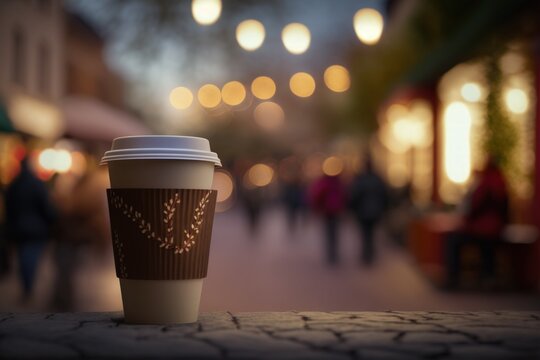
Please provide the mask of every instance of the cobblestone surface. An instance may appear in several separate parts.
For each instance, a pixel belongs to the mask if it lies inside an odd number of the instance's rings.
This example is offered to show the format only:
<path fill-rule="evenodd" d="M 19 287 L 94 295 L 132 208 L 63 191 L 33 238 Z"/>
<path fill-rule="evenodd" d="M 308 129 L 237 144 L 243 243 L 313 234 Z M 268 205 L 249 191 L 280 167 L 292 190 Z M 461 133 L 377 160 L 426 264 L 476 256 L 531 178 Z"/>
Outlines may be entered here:
<path fill-rule="evenodd" d="M 540 312 L 317 312 L 211 313 L 201 314 L 199 323 L 184 325 L 132 325 L 124 324 L 120 313 L 0 314 L 0 358 L 29 357 L 49 358 L 54 357 L 198 358 L 259 359 L 410 359 L 418 358 L 439 359 L 473 358 L 478 359 L 540 359 Z"/>

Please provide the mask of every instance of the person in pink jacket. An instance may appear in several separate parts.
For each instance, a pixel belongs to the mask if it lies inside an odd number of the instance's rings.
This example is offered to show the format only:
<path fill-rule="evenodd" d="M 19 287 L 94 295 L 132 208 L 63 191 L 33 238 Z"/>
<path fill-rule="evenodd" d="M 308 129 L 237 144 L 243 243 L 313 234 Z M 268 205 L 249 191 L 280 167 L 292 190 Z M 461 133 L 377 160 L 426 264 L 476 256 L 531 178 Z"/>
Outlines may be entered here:
<path fill-rule="evenodd" d="M 323 216 L 325 225 L 326 241 L 326 255 L 327 261 L 330 265 L 334 265 L 338 263 L 338 239 L 339 217 L 345 207 L 346 202 L 344 186 L 338 176 L 331 176 L 325 175 L 313 183 L 309 190 L 308 197 L 309 203 L 314 210 Z"/>

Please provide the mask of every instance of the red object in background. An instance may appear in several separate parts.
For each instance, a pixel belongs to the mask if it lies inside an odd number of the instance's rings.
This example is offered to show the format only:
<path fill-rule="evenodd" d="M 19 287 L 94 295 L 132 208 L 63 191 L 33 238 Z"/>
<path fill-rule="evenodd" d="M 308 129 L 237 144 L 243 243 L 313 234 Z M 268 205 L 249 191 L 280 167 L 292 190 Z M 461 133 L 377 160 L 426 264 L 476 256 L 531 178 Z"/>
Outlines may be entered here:
<path fill-rule="evenodd" d="M 413 220 L 409 226 L 407 244 L 409 250 L 423 274 L 436 285 L 443 285 L 446 279 L 446 261 L 445 257 L 446 239 L 446 234 L 462 227 L 462 219 L 458 215 L 443 213 L 435 213 L 424 217 Z M 496 259 L 502 260 L 504 276 L 511 280 L 511 290 L 516 289 L 530 290 L 536 289 L 540 276 L 537 269 L 540 257 L 534 250 L 540 242 L 537 238 L 534 242 L 509 241 L 508 239 L 498 243 L 496 250 Z M 496 266 L 500 269 L 501 261 L 496 262 Z"/>

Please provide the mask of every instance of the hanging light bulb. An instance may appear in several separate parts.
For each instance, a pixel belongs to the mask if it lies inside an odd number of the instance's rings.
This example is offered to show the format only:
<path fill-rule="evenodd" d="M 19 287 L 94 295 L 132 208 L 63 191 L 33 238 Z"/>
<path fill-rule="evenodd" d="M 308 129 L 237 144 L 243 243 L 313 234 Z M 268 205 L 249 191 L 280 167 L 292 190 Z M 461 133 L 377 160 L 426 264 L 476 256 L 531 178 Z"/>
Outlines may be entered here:
<path fill-rule="evenodd" d="M 222 7 L 221 0 L 192 0 L 192 14 L 195 21 L 201 25 L 210 25 L 215 23 L 219 18 L 221 13 Z"/>
<path fill-rule="evenodd" d="M 253 51 L 257 49 L 261 46 L 264 41 L 265 37 L 265 29 L 262 23 L 256 20 L 246 20 L 242 22 L 237 26 L 236 31 L 236 38 L 240 46 L 244 49 L 248 51 Z"/>
<path fill-rule="evenodd" d="M 286 26 L 285 26 L 282 32 L 282 40 L 285 47 L 290 53 L 295 54 L 301 54 L 305 52 L 309 47 L 311 39 L 310 31 L 306 26 L 300 23 L 292 23 Z"/>
<path fill-rule="evenodd" d="M 353 19 L 353 23 L 356 34 L 360 41 L 368 45 L 373 45 L 377 43 L 381 37 L 384 25 L 384 21 L 382 15 L 377 10 L 370 8 L 364 8 L 356 12 Z"/>

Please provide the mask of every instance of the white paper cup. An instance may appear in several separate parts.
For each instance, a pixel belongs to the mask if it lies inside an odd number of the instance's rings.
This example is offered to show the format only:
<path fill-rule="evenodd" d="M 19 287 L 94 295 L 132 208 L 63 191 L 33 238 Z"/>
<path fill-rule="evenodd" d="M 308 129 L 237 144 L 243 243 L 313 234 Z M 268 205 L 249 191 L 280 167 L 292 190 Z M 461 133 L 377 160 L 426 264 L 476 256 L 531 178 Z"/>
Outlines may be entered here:
<path fill-rule="evenodd" d="M 208 140 L 201 138 L 177 136 L 134 136 L 114 139 L 111 150 L 105 153 L 101 163 L 108 164 L 111 189 L 141 188 L 146 189 L 210 189 L 212 185 L 214 167 L 221 165 L 217 155 L 211 152 Z M 125 319 L 129 323 L 151 324 L 174 323 L 188 323 L 197 321 L 203 279 L 173 280 L 145 280 L 120 278 L 120 282 Z"/>

